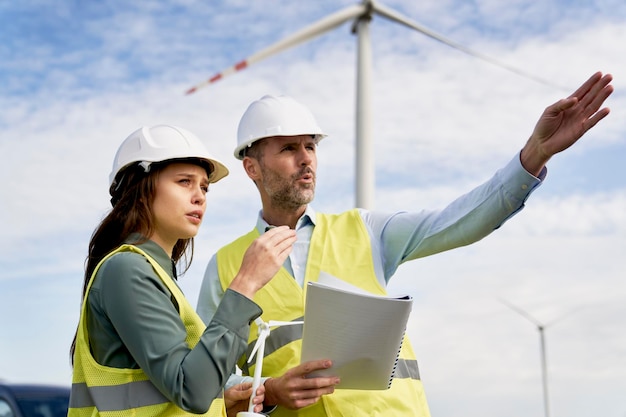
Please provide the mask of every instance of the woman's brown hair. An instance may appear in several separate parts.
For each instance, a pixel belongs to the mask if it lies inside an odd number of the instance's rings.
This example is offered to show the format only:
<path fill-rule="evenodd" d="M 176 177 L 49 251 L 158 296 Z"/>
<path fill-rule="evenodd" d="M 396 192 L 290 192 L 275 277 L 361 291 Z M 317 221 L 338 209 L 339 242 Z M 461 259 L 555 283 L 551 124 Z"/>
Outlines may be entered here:
<path fill-rule="evenodd" d="M 145 169 L 138 164 L 125 168 L 111 193 L 112 209 L 100 223 L 91 236 L 87 257 L 85 261 L 85 270 L 81 301 L 81 309 L 84 302 L 87 288 L 92 275 L 97 265 L 105 256 L 125 242 L 131 234 L 137 233 L 142 237 L 137 241 L 131 243 L 138 244 L 145 242 L 154 232 L 154 220 L 152 214 L 152 206 L 155 196 L 157 179 L 160 171 L 169 164 L 181 160 L 171 160 L 164 162 L 151 164 L 149 172 L 145 173 Z M 183 273 L 188 269 L 193 258 L 193 238 L 178 240 L 172 251 L 171 260 L 175 263 L 184 258 Z M 77 331 L 70 347 L 70 358 L 72 365 L 76 343 Z M 190 158 L 184 162 L 196 163 L 206 169 L 209 176 L 211 167 Z"/>

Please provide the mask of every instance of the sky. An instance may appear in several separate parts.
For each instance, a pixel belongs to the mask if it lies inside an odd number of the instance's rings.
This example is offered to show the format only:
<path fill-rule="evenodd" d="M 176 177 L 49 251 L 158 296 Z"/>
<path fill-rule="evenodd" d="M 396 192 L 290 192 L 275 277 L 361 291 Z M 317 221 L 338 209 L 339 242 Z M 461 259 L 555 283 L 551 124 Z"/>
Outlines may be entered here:
<path fill-rule="evenodd" d="M 439 209 L 484 181 L 518 154 L 545 107 L 570 94 L 594 72 L 612 73 L 615 91 L 606 103 L 612 112 L 574 146 L 550 160 L 546 180 L 530 197 L 524 210 L 491 235 L 475 244 L 404 264 L 390 281 L 389 292 L 414 296 L 409 329 L 432 414 L 439 417 L 540 415 L 544 414 L 539 327 L 544 329 L 550 415 L 626 417 L 626 3 L 621 0 L 475 0 L 385 0 L 383 4 L 409 19 L 468 48 L 549 82 L 541 83 L 459 51 L 375 14 L 370 25 L 372 56 L 372 132 L 375 182 L 372 209 L 384 211 Z M 238 121 L 249 103 L 266 94 L 289 94 L 309 107 L 328 136 L 318 147 L 319 164 L 315 210 L 337 213 L 355 206 L 355 102 L 356 39 L 348 22 L 314 39 L 270 57 L 187 96 L 186 90 L 254 53 L 335 12 L 356 4 L 358 0 L 296 2 L 284 0 L 220 1 L 165 0 L 158 2 L 32 0 L 27 2 L 0 1 L 0 170 L 3 180 L 0 192 L 0 380 L 71 384 L 68 350 L 78 319 L 84 262 L 91 233 L 110 208 L 107 188 L 113 157 L 121 141 L 140 126 L 167 123 L 182 126 L 197 134 L 230 169 L 231 175 L 211 188 L 205 221 L 197 238 L 193 264 L 179 283 L 194 306 L 207 262 L 219 247 L 253 228 L 260 205 L 257 192 L 233 155 Z"/>

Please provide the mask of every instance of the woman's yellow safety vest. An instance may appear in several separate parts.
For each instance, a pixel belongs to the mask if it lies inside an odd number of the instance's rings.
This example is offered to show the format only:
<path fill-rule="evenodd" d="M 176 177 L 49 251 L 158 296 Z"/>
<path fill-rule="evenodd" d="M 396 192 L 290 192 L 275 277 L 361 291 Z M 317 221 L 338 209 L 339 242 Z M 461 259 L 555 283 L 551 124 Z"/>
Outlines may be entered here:
<path fill-rule="evenodd" d="M 316 281 L 321 270 L 374 294 L 386 295 L 386 290 L 379 283 L 375 275 L 370 239 L 365 225 L 356 209 L 337 215 L 317 214 L 315 227 L 311 239 L 303 289 L 283 267 L 270 282 L 257 292 L 254 300 L 263 310 L 262 320 L 294 321 L 303 319 L 307 282 Z M 430 415 L 416 360 L 409 341 L 405 337 L 400 354 L 398 367 L 389 390 L 358 390 L 338 389 L 332 394 L 323 396 L 316 404 L 299 410 L 289 410 L 280 406 L 270 415 L 274 417 L 291 416 L 331 417 L 392 416 L 430 417 Z M 263 376 L 280 376 L 290 369 L 300 364 L 301 350 L 302 326 L 283 326 L 273 330 L 266 342 L 263 370 Z M 227 288 L 239 269 L 245 251 L 254 239 L 260 235 L 255 229 L 217 252 L 217 263 L 222 289 Z M 257 338 L 256 325 L 252 323 L 248 348 L 248 355 Z M 253 374 L 253 366 L 248 367 L 243 357 L 239 365 L 249 375 Z"/>
<path fill-rule="evenodd" d="M 110 257 L 118 252 L 129 251 L 139 253 L 148 259 L 157 274 L 175 298 L 179 306 L 179 312 L 187 331 L 186 340 L 191 349 L 197 344 L 206 327 L 179 288 L 155 260 L 138 247 L 131 245 L 123 245 L 106 256 L 96 267 L 90 279 L 83 302 L 77 334 L 72 385 L 68 417 L 123 417 L 130 416 L 143 417 L 164 416 L 195 416 L 199 415 L 182 410 L 163 395 L 149 380 L 147 375 L 140 369 L 123 369 L 104 366 L 96 362 L 90 351 L 86 320 L 87 297 L 95 276 L 101 265 Z M 222 392 L 222 396 L 214 400 L 205 416 L 218 417 L 227 417 Z"/>

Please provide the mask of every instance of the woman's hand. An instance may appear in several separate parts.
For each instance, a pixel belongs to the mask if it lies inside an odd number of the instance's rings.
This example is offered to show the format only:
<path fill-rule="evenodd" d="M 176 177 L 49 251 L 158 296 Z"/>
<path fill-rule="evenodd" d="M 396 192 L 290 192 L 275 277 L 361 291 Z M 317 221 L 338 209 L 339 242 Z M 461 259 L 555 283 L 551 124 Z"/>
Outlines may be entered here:
<path fill-rule="evenodd" d="M 224 399 L 228 417 L 236 417 L 237 413 L 243 411 L 248 411 L 250 397 L 252 393 L 252 382 L 247 382 L 235 385 L 224 392 Z M 254 412 L 259 413 L 262 411 L 265 392 L 265 388 L 262 383 L 258 388 L 255 397 L 253 401 L 255 405 Z"/>
<path fill-rule="evenodd" d="M 229 288 L 240 293 L 249 298 L 252 299 L 258 290 L 270 281 L 282 266 L 292 249 L 293 244 L 296 240 L 296 232 L 287 226 L 280 226 L 272 228 L 252 242 L 245 253 L 239 271 L 233 280 Z"/>

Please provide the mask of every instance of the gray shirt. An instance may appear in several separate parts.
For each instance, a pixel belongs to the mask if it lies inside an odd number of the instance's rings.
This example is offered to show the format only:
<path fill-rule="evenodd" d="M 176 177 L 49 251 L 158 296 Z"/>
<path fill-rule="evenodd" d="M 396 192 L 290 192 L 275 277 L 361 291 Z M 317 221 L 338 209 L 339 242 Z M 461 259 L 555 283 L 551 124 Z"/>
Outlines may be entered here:
<path fill-rule="evenodd" d="M 224 297 L 197 345 L 191 350 L 186 342 L 186 329 L 179 315 L 177 303 L 145 257 L 138 253 L 121 252 L 108 259 L 99 270 L 87 298 L 87 324 L 91 350 L 96 361 L 103 365 L 116 368 L 141 368 L 148 376 L 153 384 L 171 401 L 186 411 L 197 412 L 207 409 L 213 399 L 217 397 L 246 347 L 249 331 L 249 323 L 260 315 L 262 311 L 256 304 L 244 296 L 231 290 L 225 290 Z M 175 267 L 167 253 L 154 242 L 148 241 L 138 246 L 154 259 L 172 278 L 176 277 Z"/>

